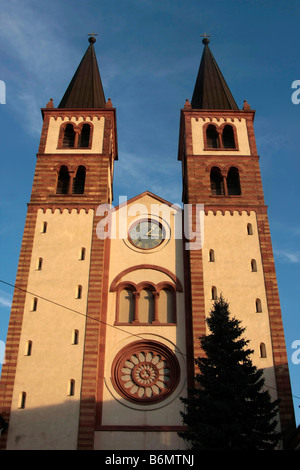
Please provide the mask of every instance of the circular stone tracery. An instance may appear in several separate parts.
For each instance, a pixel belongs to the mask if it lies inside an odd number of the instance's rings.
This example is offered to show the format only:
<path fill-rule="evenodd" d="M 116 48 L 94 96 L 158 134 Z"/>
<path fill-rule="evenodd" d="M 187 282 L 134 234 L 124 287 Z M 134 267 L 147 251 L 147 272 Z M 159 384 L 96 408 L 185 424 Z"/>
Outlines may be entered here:
<path fill-rule="evenodd" d="M 145 404 L 159 401 L 165 399 L 169 394 L 173 392 L 177 385 L 179 380 L 179 365 L 176 357 L 169 348 L 157 342 L 138 341 L 123 348 L 114 360 L 112 367 L 112 381 L 115 388 L 122 396 L 128 400 Z"/>

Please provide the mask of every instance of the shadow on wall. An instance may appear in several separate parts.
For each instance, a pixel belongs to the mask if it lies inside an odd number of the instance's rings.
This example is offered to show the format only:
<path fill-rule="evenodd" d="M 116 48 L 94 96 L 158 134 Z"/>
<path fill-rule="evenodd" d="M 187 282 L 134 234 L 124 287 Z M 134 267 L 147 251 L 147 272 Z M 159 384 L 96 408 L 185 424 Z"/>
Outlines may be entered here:
<path fill-rule="evenodd" d="M 7 440 L 6 450 L 76 450 L 78 437 L 79 407 L 79 401 L 74 397 L 69 397 L 63 404 L 44 407 L 28 407 L 12 410 L 8 430 L 2 433 L 0 438 L 1 448 L 5 450 L 5 441 Z M 112 415 L 111 426 L 99 427 L 95 434 L 95 449 L 100 450 L 159 450 L 186 449 L 184 441 L 178 437 L 176 428 L 172 431 L 161 431 L 156 428 L 149 431 L 143 429 L 128 430 L 129 426 L 118 426 L 120 431 L 112 430 L 115 421 Z M 145 414 L 152 412 L 142 411 L 143 418 L 147 420 Z M 129 409 L 128 425 L 132 424 Z M 108 409 L 114 403 L 107 403 Z"/>

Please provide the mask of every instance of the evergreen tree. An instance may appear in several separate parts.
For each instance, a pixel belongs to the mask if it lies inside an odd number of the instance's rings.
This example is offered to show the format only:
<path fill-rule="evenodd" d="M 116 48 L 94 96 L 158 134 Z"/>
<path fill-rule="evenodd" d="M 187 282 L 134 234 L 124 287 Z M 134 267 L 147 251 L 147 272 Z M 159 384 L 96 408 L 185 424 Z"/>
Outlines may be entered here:
<path fill-rule="evenodd" d="M 241 337 L 245 330 L 240 326 L 241 322 L 230 316 L 228 304 L 221 296 L 214 304 L 207 321 L 210 334 L 200 337 L 200 343 L 205 355 L 195 360 L 200 372 L 195 375 L 195 387 L 189 391 L 188 397 L 180 399 L 185 405 L 185 412 L 181 413 L 184 422 L 187 426 L 187 431 L 178 434 L 188 443 L 190 448 L 197 450 L 274 450 L 280 439 L 280 434 L 276 432 L 277 423 L 275 419 L 278 409 L 278 401 L 271 402 L 270 394 L 267 390 L 263 390 L 264 385 L 263 370 L 258 370 L 252 363 L 250 357 L 253 351 L 247 347 L 249 342 Z"/>

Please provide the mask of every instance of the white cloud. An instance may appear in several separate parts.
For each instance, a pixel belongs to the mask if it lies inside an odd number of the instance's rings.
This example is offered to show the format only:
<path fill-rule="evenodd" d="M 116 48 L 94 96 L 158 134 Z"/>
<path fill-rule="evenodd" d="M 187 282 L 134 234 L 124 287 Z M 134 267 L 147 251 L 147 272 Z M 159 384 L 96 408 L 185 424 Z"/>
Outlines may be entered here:
<path fill-rule="evenodd" d="M 7 79 L 7 105 L 12 107 L 15 113 L 27 118 L 22 120 L 30 132 L 36 134 L 40 134 L 41 122 L 40 108 L 45 106 L 54 93 L 58 91 L 58 83 L 62 75 L 70 69 L 70 57 L 73 57 L 71 40 L 69 44 L 62 42 L 59 26 L 59 21 L 54 21 L 53 15 L 47 15 L 47 11 L 35 1 L 23 2 L 19 0 L 12 0 L 8 2 L 2 2 L 0 20 L 0 51 L 9 57 L 6 69 Z M 57 70 L 60 70 L 60 77 L 57 77 Z"/>
<path fill-rule="evenodd" d="M 300 263 L 300 252 L 291 252 L 284 250 L 274 250 L 275 255 L 277 255 L 281 260 L 286 262 L 295 264 L 296 263 Z"/>
<path fill-rule="evenodd" d="M 12 301 L 12 297 L 4 291 L 0 290 L 0 306 L 4 307 L 11 308 Z"/>

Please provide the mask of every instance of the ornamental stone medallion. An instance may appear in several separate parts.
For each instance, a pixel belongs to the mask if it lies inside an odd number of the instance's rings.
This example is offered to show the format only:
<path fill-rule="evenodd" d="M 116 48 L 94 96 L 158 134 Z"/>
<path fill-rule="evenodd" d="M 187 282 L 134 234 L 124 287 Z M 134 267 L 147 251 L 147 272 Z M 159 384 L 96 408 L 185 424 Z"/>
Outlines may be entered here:
<path fill-rule="evenodd" d="M 112 364 L 112 380 L 114 388 L 127 400 L 142 404 L 151 404 L 163 400 L 173 392 L 178 384 L 180 374 L 179 365 L 176 357 L 170 349 L 160 343 L 153 341 L 138 341 L 128 345 L 119 352 Z"/>

